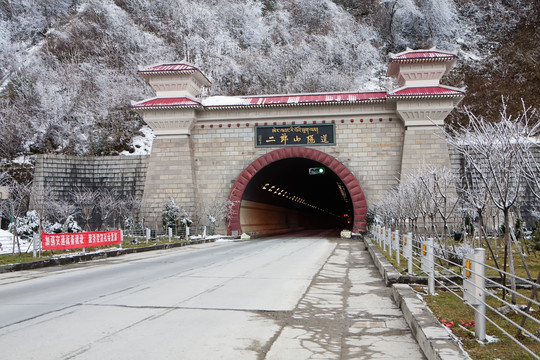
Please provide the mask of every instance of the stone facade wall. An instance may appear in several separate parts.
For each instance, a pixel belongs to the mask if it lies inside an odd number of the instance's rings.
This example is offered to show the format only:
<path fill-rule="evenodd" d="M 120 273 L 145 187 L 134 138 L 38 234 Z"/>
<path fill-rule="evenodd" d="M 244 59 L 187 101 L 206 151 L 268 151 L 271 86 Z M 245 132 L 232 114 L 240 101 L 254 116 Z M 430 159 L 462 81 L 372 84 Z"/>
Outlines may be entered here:
<path fill-rule="evenodd" d="M 404 132 L 403 123 L 395 117 L 373 118 L 367 117 L 342 118 L 323 120 L 328 123 L 334 120 L 336 127 L 336 146 L 317 146 L 313 148 L 331 155 L 344 164 L 357 178 L 366 196 L 368 206 L 380 199 L 391 186 L 398 183 Z M 192 131 L 192 137 L 196 178 L 199 200 L 204 201 L 226 201 L 232 185 L 241 171 L 257 158 L 277 148 L 254 148 L 254 122 L 247 126 L 243 123 L 238 127 L 223 129 L 216 126 L 211 127 L 198 125 Z"/>

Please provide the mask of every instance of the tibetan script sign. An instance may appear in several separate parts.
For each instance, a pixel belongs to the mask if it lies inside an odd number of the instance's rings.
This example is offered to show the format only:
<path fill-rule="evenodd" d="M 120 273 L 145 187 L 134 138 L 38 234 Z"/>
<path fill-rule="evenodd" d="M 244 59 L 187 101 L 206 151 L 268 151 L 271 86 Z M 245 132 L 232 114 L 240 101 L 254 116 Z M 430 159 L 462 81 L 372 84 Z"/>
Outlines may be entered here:
<path fill-rule="evenodd" d="M 314 146 L 335 145 L 335 124 L 313 124 L 311 125 L 288 125 L 258 126 L 255 127 L 255 147 L 275 147 L 298 146 Z"/>
<path fill-rule="evenodd" d="M 96 247 L 121 243 L 122 237 L 121 230 L 113 230 L 115 231 L 101 232 L 91 232 L 73 233 L 51 234 L 43 233 L 41 234 L 42 248 L 44 250 L 60 250 L 77 248 Z"/>

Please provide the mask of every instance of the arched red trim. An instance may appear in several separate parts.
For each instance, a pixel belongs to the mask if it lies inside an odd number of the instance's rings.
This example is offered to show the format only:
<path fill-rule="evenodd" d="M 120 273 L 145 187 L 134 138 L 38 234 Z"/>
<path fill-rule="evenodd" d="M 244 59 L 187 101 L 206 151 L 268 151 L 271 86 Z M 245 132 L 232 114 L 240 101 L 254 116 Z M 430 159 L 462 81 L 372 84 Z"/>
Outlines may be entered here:
<path fill-rule="evenodd" d="M 367 214 L 367 205 L 364 194 L 358 181 L 349 169 L 338 160 L 332 156 L 320 151 L 314 149 L 302 147 L 289 147 L 278 149 L 270 152 L 256 159 L 240 173 L 232 187 L 229 197 L 229 203 L 231 207 L 229 212 L 228 233 L 236 232 L 242 233 L 239 214 L 242 197 L 246 187 L 256 173 L 268 164 L 285 159 L 298 157 L 318 161 L 336 174 L 342 180 L 350 195 L 353 206 L 353 232 L 363 232 L 367 230 L 366 218 Z"/>

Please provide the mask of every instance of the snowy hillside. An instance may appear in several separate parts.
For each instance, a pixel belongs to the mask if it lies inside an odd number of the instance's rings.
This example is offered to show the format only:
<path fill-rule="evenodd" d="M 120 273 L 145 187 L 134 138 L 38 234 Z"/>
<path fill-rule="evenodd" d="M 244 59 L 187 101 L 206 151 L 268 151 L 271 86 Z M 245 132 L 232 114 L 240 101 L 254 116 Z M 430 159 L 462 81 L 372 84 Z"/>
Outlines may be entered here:
<path fill-rule="evenodd" d="M 540 93 L 538 86 L 540 79 L 538 42 L 539 2 L 534 0 L 266 0 L 3 0 L 0 5 L 0 126 L 3 130 L 0 140 L 0 159 L 10 160 L 22 153 L 111 154 L 136 151 L 131 139 L 144 134 L 139 132 L 143 125 L 139 115 L 130 110 L 130 101 L 152 96 L 152 91 L 136 73 L 138 67 L 159 62 L 186 60 L 201 68 L 214 83 L 206 95 L 233 95 L 356 90 L 388 87 L 389 82 L 385 75 L 388 54 L 409 48 L 437 48 L 458 52 L 461 64 L 446 82 L 451 85 L 468 87 L 468 96 L 463 103 L 488 116 L 493 104 L 500 104 L 500 95 L 511 96 L 511 100 L 523 97 L 529 105 L 537 106 Z M 451 119 L 460 120 L 458 110 Z"/>

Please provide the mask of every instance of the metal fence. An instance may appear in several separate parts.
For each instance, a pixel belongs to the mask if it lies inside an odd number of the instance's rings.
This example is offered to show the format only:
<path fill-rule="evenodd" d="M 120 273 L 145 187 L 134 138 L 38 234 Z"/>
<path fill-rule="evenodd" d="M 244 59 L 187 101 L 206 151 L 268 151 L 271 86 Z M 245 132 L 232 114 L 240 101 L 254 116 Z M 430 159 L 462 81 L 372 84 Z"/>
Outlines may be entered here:
<path fill-rule="evenodd" d="M 531 306 L 540 306 L 538 299 L 538 294 L 540 287 L 540 273 L 536 280 L 519 277 L 489 265 L 485 261 L 485 248 L 475 248 L 473 252 L 466 254 L 458 254 L 442 247 L 432 238 L 414 237 L 412 233 L 400 235 L 398 231 L 392 231 L 382 226 L 377 226 L 372 229 L 372 235 L 384 252 L 400 266 L 402 260 L 407 261 L 408 274 L 423 273 L 428 277 L 428 293 L 432 296 L 435 292 L 436 286 L 447 291 L 460 299 L 475 311 L 475 336 L 478 341 L 486 341 L 486 321 L 490 323 L 536 359 L 540 358 L 519 339 L 523 335 L 540 343 L 540 337 L 523 327 L 526 321 L 532 321 L 535 325 L 540 325 L 540 321 L 529 313 Z M 493 299 L 503 306 L 508 306 L 522 317 L 520 324 L 511 319 L 497 307 L 487 303 L 486 298 Z M 503 294 L 507 293 L 514 299 L 519 297 L 527 302 L 527 306 L 519 306 L 496 294 L 495 289 L 502 290 Z M 517 283 L 522 287 L 530 288 L 532 292 L 530 298 L 511 288 L 508 284 Z M 505 321 L 511 327 L 513 331 L 506 330 L 496 322 L 496 317 Z M 486 276 L 486 270 L 495 270 L 501 277 L 496 278 Z M 486 309 L 490 310 L 495 315 L 486 316 Z"/>

